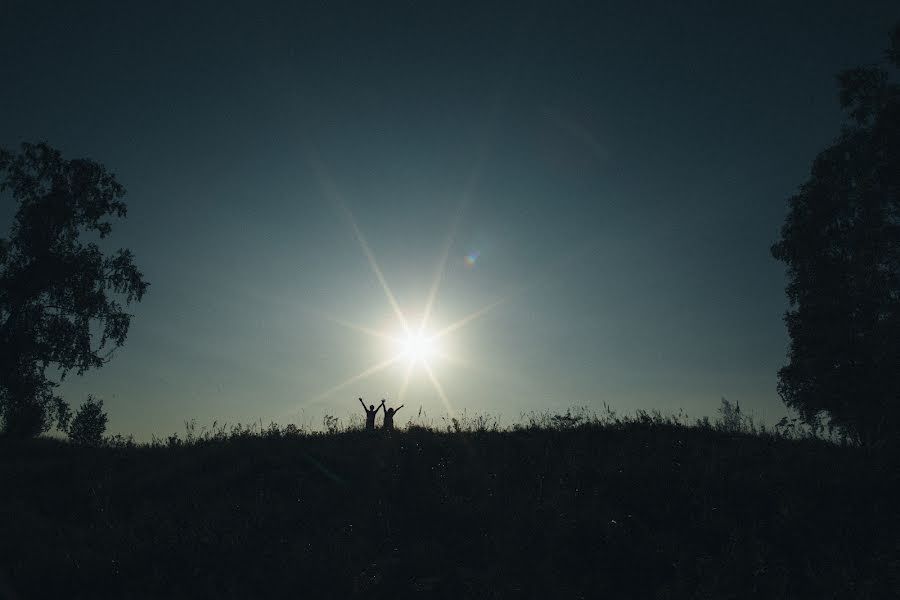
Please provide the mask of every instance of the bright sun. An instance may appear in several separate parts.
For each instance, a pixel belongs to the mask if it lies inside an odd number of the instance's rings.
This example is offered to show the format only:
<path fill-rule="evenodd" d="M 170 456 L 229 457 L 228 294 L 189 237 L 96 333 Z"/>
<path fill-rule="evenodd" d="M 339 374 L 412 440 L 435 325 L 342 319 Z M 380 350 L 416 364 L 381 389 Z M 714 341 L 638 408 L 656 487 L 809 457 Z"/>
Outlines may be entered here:
<path fill-rule="evenodd" d="M 353 323 L 342 318 L 322 313 L 327 320 L 356 331 L 388 342 L 393 348 L 387 358 L 370 366 L 314 397 L 311 402 L 317 402 L 361 380 L 380 372 L 401 361 L 407 362 L 397 399 L 402 403 L 414 370 L 424 372 L 449 413 L 454 414 L 453 408 L 434 370 L 435 359 L 450 359 L 465 365 L 464 361 L 447 354 L 447 344 L 440 344 L 447 336 L 479 319 L 492 310 L 509 300 L 511 296 L 502 297 L 479 309 L 436 331 L 429 331 L 430 318 L 448 262 L 460 215 L 464 207 L 462 199 L 457 209 L 457 217 L 453 220 L 434 274 L 418 327 L 411 323 L 400 307 L 382 272 L 370 247 L 352 214 L 343 202 L 333 183 L 319 164 L 314 165 L 322 190 L 341 210 L 384 293 L 385 297 L 402 329 L 401 335 L 393 335 L 387 332 Z M 472 266 L 479 254 L 475 252 L 466 257 L 466 265 Z"/>
<path fill-rule="evenodd" d="M 401 352 L 404 358 L 411 364 L 425 362 L 430 358 L 434 356 L 436 352 L 436 340 L 420 333 L 411 333 L 401 340 Z"/>

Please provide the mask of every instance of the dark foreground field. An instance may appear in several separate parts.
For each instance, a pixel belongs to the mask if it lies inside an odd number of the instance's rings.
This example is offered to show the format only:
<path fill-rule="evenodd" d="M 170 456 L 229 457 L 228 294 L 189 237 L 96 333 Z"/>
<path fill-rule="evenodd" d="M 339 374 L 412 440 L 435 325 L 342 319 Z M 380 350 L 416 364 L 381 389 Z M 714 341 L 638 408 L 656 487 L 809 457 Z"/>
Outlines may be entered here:
<path fill-rule="evenodd" d="M 900 592 L 900 473 L 886 453 L 834 446 L 815 440 L 791 440 L 650 423 L 451 433 L 416 430 L 386 436 L 356 431 L 327 435 L 251 435 L 156 447 L 81 448 L 50 440 L 0 444 L 0 597 L 146 598 L 367 597 L 740 598 L 891 598 Z"/>

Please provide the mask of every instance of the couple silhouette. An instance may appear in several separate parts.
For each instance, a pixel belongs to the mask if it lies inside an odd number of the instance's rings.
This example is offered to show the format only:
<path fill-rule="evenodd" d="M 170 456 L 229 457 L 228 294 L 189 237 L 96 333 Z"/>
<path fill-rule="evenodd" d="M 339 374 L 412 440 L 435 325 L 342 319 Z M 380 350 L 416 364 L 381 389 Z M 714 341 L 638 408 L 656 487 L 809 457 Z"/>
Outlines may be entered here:
<path fill-rule="evenodd" d="M 382 428 L 384 430 L 394 430 L 393 418 L 397 411 L 398 411 L 404 406 L 402 405 L 396 408 L 387 408 L 385 405 L 386 400 L 382 399 L 381 404 L 376 408 L 374 405 L 366 406 L 362 398 L 358 398 L 366 413 L 366 430 L 375 430 L 375 418 L 379 410 L 384 408 L 384 418 Z"/>

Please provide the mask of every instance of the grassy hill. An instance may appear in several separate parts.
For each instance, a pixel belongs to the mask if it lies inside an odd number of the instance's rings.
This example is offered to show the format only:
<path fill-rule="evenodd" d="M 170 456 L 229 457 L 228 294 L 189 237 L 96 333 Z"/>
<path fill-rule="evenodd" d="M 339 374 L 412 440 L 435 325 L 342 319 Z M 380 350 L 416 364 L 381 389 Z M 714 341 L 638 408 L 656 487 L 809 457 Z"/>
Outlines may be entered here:
<path fill-rule="evenodd" d="M 889 598 L 900 589 L 900 469 L 887 453 L 806 440 L 688 427 L 661 419 L 644 418 L 608 423 L 551 422 L 503 431 L 472 427 L 446 433 L 417 427 L 390 435 L 357 431 L 317 434 L 272 429 L 261 434 L 243 431 L 143 446 L 75 447 L 53 439 L 0 445 L 0 598 L 260 597 L 485 598 L 536 597 L 573 598 Z"/>

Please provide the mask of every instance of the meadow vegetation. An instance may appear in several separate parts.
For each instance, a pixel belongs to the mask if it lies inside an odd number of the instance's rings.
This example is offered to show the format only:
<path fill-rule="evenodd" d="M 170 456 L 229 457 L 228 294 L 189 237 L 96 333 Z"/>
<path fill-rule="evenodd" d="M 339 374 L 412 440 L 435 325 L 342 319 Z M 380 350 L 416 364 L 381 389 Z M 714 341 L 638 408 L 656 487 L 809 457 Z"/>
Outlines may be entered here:
<path fill-rule="evenodd" d="M 893 452 L 823 439 L 820 432 L 786 420 L 773 430 L 758 426 L 735 406 L 725 402 L 718 418 L 691 422 L 685 417 L 642 412 L 628 417 L 579 411 L 524 416 L 520 423 L 503 427 L 496 418 L 481 416 L 428 421 L 419 413 L 401 430 L 386 434 L 361 430 L 361 422 L 327 417 L 320 431 L 294 425 L 187 427 L 185 433 L 140 444 L 117 435 L 95 446 L 44 438 L 0 442 L 0 515 L 0 591 L 20 597 L 393 597 L 512 597 L 771 598 L 889 598 L 900 583 L 899 469 Z"/>

